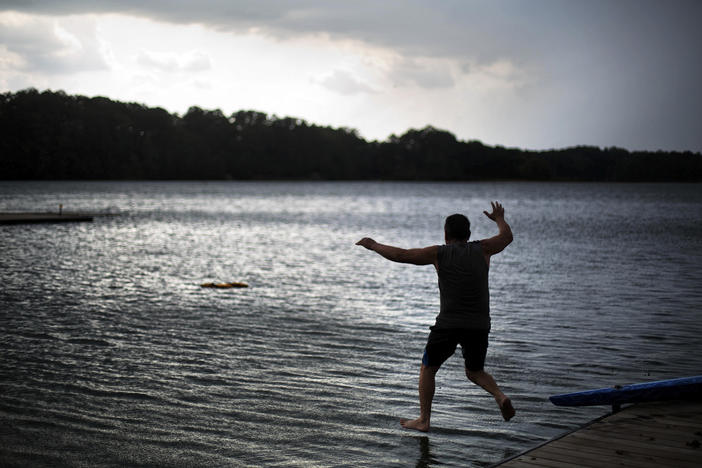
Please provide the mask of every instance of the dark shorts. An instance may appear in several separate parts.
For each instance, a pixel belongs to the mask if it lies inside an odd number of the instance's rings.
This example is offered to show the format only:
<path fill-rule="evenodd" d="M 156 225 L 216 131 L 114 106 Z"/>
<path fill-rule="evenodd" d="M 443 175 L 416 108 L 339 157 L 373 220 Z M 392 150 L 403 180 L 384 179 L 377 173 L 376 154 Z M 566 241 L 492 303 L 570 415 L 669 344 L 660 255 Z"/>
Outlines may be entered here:
<path fill-rule="evenodd" d="M 429 335 L 422 362 L 425 366 L 434 367 L 439 367 L 454 353 L 458 344 L 462 345 L 461 346 L 466 369 L 473 371 L 478 371 L 483 370 L 488 344 L 488 338 L 489 332 L 482 330 L 458 329 L 437 329 L 431 326 L 431 331 Z"/>

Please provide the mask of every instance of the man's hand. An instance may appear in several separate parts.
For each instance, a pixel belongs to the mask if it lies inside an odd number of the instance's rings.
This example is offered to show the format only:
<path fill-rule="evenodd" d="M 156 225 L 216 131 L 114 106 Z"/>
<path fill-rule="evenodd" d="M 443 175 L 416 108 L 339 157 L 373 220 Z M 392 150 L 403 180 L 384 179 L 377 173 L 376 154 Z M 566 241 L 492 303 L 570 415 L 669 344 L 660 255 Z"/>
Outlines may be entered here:
<path fill-rule="evenodd" d="M 371 238 L 365 237 L 357 242 L 356 245 L 359 245 L 365 247 L 366 249 L 373 250 L 373 245 L 374 247 L 377 243 L 377 242 Z"/>
<path fill-rule="evenodd" d="M 484 210 L 484 214 L 493 221 L 496 222 L 500 219 L 504 219 L 504 209 L 499 202 L 491 202 L 492 208 L 491 214 Z"/>

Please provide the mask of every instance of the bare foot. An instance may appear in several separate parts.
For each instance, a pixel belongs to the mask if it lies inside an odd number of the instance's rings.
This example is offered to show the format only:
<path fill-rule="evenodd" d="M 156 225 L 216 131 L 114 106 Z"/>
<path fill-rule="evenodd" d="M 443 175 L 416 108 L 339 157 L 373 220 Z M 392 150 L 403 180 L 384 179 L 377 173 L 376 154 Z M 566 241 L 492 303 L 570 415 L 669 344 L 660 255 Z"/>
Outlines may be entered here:
<path fill-rule="evenodd" d="M 419 417 L 418 419 L 412 420 L 405 419 L 401 419 L 400 422 L 403 428 L 417 430 L 423 432 L 428 432 L 430 428 L 430 424 L 421 420 Z"/>
<path fill-rule="evenodd" d="M 509 398 L 505 396 L 503 400 L 498 403 L 500 410 L 505 421 L 509 421 L 516 413 L 516 412 Z"/>

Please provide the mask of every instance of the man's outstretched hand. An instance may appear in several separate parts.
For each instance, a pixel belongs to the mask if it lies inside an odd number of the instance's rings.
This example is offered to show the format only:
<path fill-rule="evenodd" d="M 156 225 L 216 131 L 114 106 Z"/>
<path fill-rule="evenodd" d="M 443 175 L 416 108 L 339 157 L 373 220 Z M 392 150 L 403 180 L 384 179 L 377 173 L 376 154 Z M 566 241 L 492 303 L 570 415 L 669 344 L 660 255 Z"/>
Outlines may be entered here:
<path fill-rule="evenodd" d="M 489 213 L 485 210 L 484 213 L 487 217 L 496 222 L 500 219 L 504 219 L 504 209 L 499 202 L 491 202 L 492 207 L 492 211 L 493 212 Z"/>
<path fill-rule="evenodd" d="M 376 243 L 376 241 L 371 238 L 365 237 L 357 242 L 356 245 L 359 245 L 365 247 L 366 249 L 373 250 L 372 248 Z"/>

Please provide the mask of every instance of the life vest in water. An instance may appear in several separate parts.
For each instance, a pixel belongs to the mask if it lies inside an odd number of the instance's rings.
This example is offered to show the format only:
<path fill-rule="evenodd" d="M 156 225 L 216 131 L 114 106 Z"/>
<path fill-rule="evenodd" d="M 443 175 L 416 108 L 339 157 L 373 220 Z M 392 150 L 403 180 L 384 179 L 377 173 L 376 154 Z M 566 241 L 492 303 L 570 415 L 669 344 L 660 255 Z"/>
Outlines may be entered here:
<path fill-rule="evenodd" d="M 231 282 L 227 283 L 205 283 L 201 284 L 201 287 L 206 288 L 220 288 L 224 289 L 229 288 L 244 288 L 248 287 L 248 284 L 241 282 Z"/>

